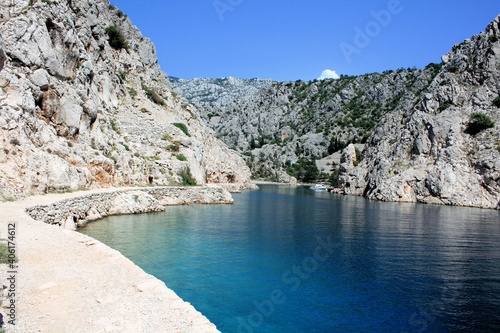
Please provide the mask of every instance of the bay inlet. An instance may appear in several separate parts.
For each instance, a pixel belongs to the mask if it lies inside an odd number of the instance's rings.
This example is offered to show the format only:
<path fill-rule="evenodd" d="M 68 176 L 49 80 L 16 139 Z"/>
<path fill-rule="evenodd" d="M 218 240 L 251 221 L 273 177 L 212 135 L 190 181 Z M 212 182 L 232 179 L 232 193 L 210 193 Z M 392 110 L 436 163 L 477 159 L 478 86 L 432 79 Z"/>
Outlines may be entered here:
<path fill-rule="evenodd" d="M 207 206 L 173 206 L 160 213 L 109 217 L 89 225 L 80 231 L 119 251 L 147 272 L 163 281 L 183 299 L 191 303 L 223 332 L 414 332 L 499 331 L 500 324 L 500 211 L 469 208 L 377 202 L 359 198 L 312 191 L 305 187 L 262 185 L 260 190 L 237 194 L 233 205 Z"/>

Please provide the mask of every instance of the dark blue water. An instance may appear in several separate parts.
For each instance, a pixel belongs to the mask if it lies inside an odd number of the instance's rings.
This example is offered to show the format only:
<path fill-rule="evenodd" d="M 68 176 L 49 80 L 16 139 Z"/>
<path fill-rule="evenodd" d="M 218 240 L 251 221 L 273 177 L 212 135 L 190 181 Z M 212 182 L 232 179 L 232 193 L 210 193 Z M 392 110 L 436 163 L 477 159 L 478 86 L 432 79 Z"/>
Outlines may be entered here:
<path fill-rule="evenodd" d="M 261 190 L 235 195 L 235 205 L 169 207 L 164 213 L 113 217 L 89 225 L 83 232 L 118 250 L 148 272 L 162 280 L 185 300 L 190 302 L 224 332 L 500 332 L 500 211 L 451 207 L 374 202 L 360 198 L 313 192 L 306 188 L 263 186 Z"/>

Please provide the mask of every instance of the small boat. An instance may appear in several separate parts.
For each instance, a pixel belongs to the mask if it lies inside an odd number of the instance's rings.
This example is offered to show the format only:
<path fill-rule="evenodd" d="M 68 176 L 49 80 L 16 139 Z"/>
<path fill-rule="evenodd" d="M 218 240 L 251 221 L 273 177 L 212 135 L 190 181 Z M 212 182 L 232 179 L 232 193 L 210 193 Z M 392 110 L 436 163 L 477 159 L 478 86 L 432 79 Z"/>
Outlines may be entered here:
<path fill-rule="evenodd" d="M 327 189 L 325 185 L 321 184 L 315 184 L 315 185 L 310 187 L 310 189 L 314 190 L 315 191 L 327 191 Z"/>

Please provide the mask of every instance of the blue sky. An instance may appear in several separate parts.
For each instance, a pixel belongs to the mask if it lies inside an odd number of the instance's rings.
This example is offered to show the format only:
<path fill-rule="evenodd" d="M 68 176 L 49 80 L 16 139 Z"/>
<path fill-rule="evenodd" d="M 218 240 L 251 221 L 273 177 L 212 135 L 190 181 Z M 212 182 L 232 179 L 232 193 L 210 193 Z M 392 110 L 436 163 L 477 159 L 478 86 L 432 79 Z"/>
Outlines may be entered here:
<path fill-rule="evenodd" d="M 309 80 L 318 78 L 326 68 L 339 74 L 355 75 L 413 66 L 421 68 L 431 62 L 440 62 L 440 57 L 449 51 L 453 45 L 482 31 L 500 12 L 500 0 L 351 0 L 176 0 L 111 0 L 112 4 L 120 8 L 156 47 L 161 67 L 168 75 L 182 78 L 234 76 L 244 78 L 270 78 L 282 81 Z"/>

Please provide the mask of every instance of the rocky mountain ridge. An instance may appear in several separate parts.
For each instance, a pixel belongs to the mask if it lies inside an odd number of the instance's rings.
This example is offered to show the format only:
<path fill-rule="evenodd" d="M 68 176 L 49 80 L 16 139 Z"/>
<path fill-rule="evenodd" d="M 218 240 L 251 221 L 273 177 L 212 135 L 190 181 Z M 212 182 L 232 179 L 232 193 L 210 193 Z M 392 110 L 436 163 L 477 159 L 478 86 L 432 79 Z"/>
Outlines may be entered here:
<path fill-rule="evenodd" d="M 254 177 L 286 182 L 293 181 L 294 177 L 304 180 L 313 180 L 321 176 L 315 166 L 322 164 L 339 193 L 361 195 L 378 200 L 420 202 L 491 208 L 500 208 L 500 135 L 499 130 L 500 85 L 500 49 L 499 16 L 483 32 L 453 47 L 440 64 L 430 64 L 424 69 L 402 69 L 353 77 L 343 76 L 338 80 L 276 82 L 249 97 L 223 101 L 223 105 L 210 102 L 210 96 L 206 96 L 204 103 L 193 102 L 211 119 L 210 124 L 221 140 L 245 155 Z M 468 131 L 473 114 L 479 114 L 493 123 L 493 128 L 486 128 L 477 133 Z M 195 85 L 193 91 L 183 90 L 187 97 L 199 94 Z"/>
<path fill-rule="evenodd" d="M 226 147 L 203 122 L 195 108 L 172 91 L 167 78 L 158 65 L 154 46 L 130 21 L 121 11 L 106 0 L 55 0 L 47 1 L 25 0 L 18 1 L 0 0 L 0 196 L 6 199 L 22 195 L 108 186 L 224 183 L 238 184 L 250 188 L 250 173 L 241 156 Z"/>
<path fill-rule="evenodd" d="M 229 76 L 224 78 L 197 78 L 189 80 L 169 77 L 169 80 L 175 92 L 184 97 L 191 103 L 198 106 L 202 117 L 206 121 L 211 122 L 215 124 L 221 118 L 218 118 L 222 111 L 236 100 L 240 101 L 248 99 L 255 95 L 262 89 L 270 87 L 276 81 L 269 79 L 242 79 Z"/>
<path fill-rule="evenodd" d="M 289 174 L 297 176 L 294 169 L 301 169 L 297 165 L 326 157 L 344 148 L 350 143 L 364 144 L 383 115 L 399 107 L 409 107 L 420 92 L 428 86 L 440 69 L 440 65 L 433 64 L 424 70 L 410 69 L 403 69 L 354 77 L 344 76 L 337 80 L 325 80 L 285 82 L 275 82 L 251 95 L 241 99 L 236 94 L 233 99 L 223 105 L 207 97 L 204 103 L 193 102 L 208 118 L 210 126 L 217 132 L 220 139 L 235 149 L 245 154 L 254 177 L 282 181 L 294 180 Z M 199 88 L 195 85 L 183 91 L 190 96 L 198 96 Z"/>

